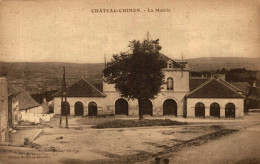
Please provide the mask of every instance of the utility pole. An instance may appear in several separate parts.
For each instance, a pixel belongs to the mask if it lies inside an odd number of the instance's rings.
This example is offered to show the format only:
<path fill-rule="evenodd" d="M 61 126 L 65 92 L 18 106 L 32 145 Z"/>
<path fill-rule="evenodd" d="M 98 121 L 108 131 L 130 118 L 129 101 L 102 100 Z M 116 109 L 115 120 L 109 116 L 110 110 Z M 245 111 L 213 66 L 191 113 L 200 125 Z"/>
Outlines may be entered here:
<path fill-rule="evenodd" d="M 65 73 L 65 67 L 63 67 L 64 71 L 63 79 L 64 87 L 64 94 L 66 106 L 65 108 L 66 110 L 65 109 L 66 113 L 65 116 L 66 114 L 66 128 L 68 128 L 68 115 L 67 110 L 71 110 L 69 109 L 67 109 L 67 99 L 66 86 Z"/>
<path fill-rule="evenodd" d="M 61 102 L 60 115 L 60 122 L 59 126 L 61 129 L 62 121 L 62 117 L 63 111 L 62 113 L 63 107 L 63 89 L 64 85 L 63 87 L 64 82 L 63 84 L 64 79 L 64 75 L 63 73 L 62 87 L 61 98 Z M 64 70 L 64 67 L 63 68 Z"/>
<path fill-rule="evenodd" d="M 60 119 L 60 127 L 61 129 L 62 121 L 62 115 L 65 114 L 66 118 L 66 128 L 68 128 L 68 123 L 67 108 L 67 103 L 66 88 L 65 73 L 65 67 L 63 67 L 63 73 L 62 88 L 61 100 L 61 104 Z M 65 101 L 62 100 L 66 99 L 65 100 Z"/>

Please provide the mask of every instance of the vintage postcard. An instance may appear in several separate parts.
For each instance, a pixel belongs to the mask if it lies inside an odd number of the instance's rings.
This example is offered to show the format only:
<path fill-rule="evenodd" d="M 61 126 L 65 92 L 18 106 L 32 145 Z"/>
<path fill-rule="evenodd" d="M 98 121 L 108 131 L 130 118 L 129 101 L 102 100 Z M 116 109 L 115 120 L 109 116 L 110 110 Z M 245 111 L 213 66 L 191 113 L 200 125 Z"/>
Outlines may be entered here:
<path fill-rule="evenodd" d="M 224 163 L 235 164 L 260 163 L 260 0 L 142 0 L 0 0 L 0 147 L 0 164 L 18 163 L 89 164 L 117 163 L 162 164 L 217 164 Z"/>

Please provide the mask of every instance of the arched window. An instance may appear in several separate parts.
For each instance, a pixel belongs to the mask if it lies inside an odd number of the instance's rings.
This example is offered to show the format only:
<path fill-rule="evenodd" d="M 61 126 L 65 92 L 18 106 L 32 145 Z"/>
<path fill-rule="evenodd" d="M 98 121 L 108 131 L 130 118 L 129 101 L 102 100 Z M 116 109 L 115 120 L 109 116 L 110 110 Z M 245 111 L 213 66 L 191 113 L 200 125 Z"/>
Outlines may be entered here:
<path fill-rule="evenodd" d="M 226 103 L 225 110 L 225 117 L 227 118 L 231 117 L 229 118 L 235 118 L 235 105 L 232 103 L 228 103 L 227 105 Z"/>
<path fill-rule="evenodd" d="M 118 99 L 115 103 L 115 115 L 128 115 L 128 103 L 125 99 L 122 98 Z"/>
<path fill-rule="evenodd" d="M 90 102 L 88 105 L 88 115 L 91 116 L 97 116 L 97 104 L 94 102 Z"/>
<path fill-rule="evenodd" d="M 177 116 L 177 105 L 176 101 L 175 101 L 172 99 L 168 99 L 164 101 L 163 106 L 163 115 L 173 115 Z"/>
<path fill-rule="evenodd" d="M 167 90 L 173 90 L 173 84 L 174 86 L 173 80 L 174 79 L 170 77 L 168 78 L 167 79 Z"/>
<path fill-rule="evenodd" d="M 220 105 L 217 103 L 212 103 L 210 106 L 210 116 L 216 117 L 220 117 Z"/>
<path fill-rule="evenodd" d="M 200 102 L 196 104 L 195 107 L 195 117 L 205 117 L 205 105 L 202 103 Z"/>
<path fill-rule="evenodd" d="M 84 112 L 84 106 L 82 102 L 78 101 L 77 101 L 74 106 L 74 111 L 75 109 L 74 113 L 75 111 L 75 116 L 83 116 Z"/>

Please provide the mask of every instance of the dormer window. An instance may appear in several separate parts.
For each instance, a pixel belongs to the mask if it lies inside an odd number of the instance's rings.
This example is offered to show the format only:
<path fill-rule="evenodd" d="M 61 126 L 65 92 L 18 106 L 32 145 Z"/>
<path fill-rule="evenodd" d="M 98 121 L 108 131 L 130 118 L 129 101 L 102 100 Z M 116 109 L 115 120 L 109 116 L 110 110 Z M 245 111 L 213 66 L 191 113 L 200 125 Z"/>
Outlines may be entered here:
<path fill-rule="evenodd" d="M 169 77 L 168 79 L 167 77 L 167 90 L 173 90 L 173 78 Z"/>
<path fill-rule="evenodd" d="M 169 68 L 173 68 L 173 65 L 172 61 L 169 60 L 167 66 Z"/>

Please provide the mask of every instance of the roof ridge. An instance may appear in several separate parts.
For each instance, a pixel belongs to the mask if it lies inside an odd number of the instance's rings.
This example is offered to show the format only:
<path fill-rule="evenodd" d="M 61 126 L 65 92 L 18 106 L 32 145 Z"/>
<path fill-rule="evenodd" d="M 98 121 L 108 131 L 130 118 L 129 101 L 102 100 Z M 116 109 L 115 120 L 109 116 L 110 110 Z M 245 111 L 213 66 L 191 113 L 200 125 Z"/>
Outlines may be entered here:
<path fill-rule="evenodd" d="M 33 101 L 39 105 L 41 104 L 37 102 L 31 97 L 31 95 L 30 94 L 23 90 L 24 93 L 27 94 L 28 97 Z"/>
<path fill-rule="evenodd" d="M 232 92 L 230 93 L 237 96 L 235 97 L 244 98 L 246 97 L 244 96 L 236 91 L 236 90 L 229 86 L 223 82 L 220 81 L 220 80 L 213 78 L 210 79 L 210 80 L 204 83 L 197 88 L 193 91 L 185 96 L 186 97 L 192 96 L 192 94 L 193 94 L 197 95 L 195 93 L 199 90 L 203 88 L 207 85 L 211 85 L 208 83 L 213 82 L 217 81 L 216 82 L 218 86 L 219 85 L 223 87 L 225 87 L 221 89 L 228 90 L 230 92 Z"/>
<path fill-rule="evenodd" d="M 14 95 L 18 95 L 21 91 L 14 86 L 11 82 L 7 82 L 7 86 L 9 87 L 9 86 L 13 88 L 14 88 L 14 89 L 17 93 Z M 9 94 L 7 95 L 9 96 L 13 94 L 15 93 L 11 93 Z"/>
<path fill-rule="evenodd" d="M 19 101 L 19 110 L 24 110 L 29 109 L 40 106 L 42 105 L 40 104 L 33 99 L 30 94 L 25 91 L 24 89 L 20 88 L 20 92 L 21 91 L 18 96 L 17 100 Z"/>
<path fill-rule="evenodd" d="M 171 60 L 180 67 L 182 67 L 180 63 L 179 63 L 175 60 L 170 57 L 169 57 L 166 55 L 162 53 L 159 53 L 159 59 L 160 57 L 160 56 L 166 58 L 168 59 L 166 60 Z"/>
<path fill-rule="evenodd" d="M 107 96 L 99 90 L 89 82 L 83 78 L 82 78 L 80 79 L 75 82 L 71 84 L 67 87 L 65 88 L 67 89 L 71 87 L 73 85 L 82 80 L 92 87 L 93 88 L 102 95 L 105 96 Z M 52 97 L 53 97 L 61 92 L 61 90 L 59 90 L 59 91 L 53 94 Z"/>
<path fill-rule="evenodd" d="M 243 91 L 230 83 L 226 81 L 221 79 L 217 79 L 217 80 L 231 89 L 235 90 L 226 84 L 226 83 L 230 84 L 230 85 L 240 91 Z M 236 90 L 236 92 L 237 92 L 237 91 Z"/>
<path fill-rule="evenodd" d="M 191 92 L 185 96 L 188 96 L 193 93 L 207 84 L 213 80 L 213 78 L 210 78 L 210 79 L 203 83 Z"/>
<path fill-rule="evenodd" d="M 80 79 L 77 81 L 76 81 L 68 86 L 67 85 L 66 89 L 70 87 L 81 80 L 85 80 L 82 78 Z M 63 90 L 60 90 L 55 93 L 51 95 L 53 96 L 50 97 L 52 97 L 57 94 L 61 92 Z"/>
<path fill-rule="evenodd" d="M 82 80 L 84 80 L 86 82 L 100 93 L 104 95 L 105 97 L 106 95 L 100 91 L 94 86 L 86 80 L 82 78 Z"/>
<path fill-rule="evenodd" d="M 237 94 L 242 96 L 245 97 L 245 96 L 239 93 L 235 90 L 229 86 L 222 82 L 218 79 L 215 80 L 217 81 L 230 89 Z M 242 92 L 239 88 L 238 90 Z"/>

